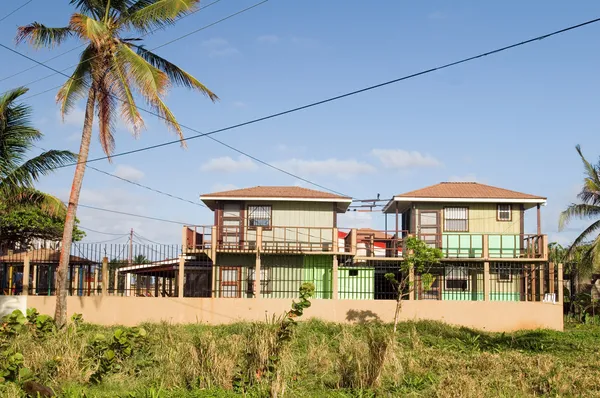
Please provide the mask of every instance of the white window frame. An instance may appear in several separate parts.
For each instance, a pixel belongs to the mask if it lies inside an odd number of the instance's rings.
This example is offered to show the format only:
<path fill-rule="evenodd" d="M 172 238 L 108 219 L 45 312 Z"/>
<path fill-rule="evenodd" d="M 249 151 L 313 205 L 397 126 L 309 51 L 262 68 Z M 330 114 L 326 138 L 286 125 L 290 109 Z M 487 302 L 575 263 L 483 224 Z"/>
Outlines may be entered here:
<path fill-rule="evenodd" d="M 454 206 L 450 207 L 444 207 L 444 232 L 469 232 L 469 208 L 465 206 Z M 448 220 L 454 221 L 456 220 L 465 221 L 465 229 L 458 229 L 454 228 L 450 229 L 448 226 Z M 456 218 L 452 217 L 451 211 L 455 211 L 458 210 L 464 210 L 464 218 Z"/>
<path fill-rule="evenodd" d="M 259 227 L 265 228 L 266 229 L 270 229 L 272 226 L 272 205 L 248 205 L 247 210 L 248 228 L 253 229 Z M 252 212 L 253 214 L 252 208 L 264 208 L 268 209 L 268 218 L 261 218 L 253 217 Z M 268 225 L 255 225 L 253 220 L 268 220 Z"/>
<path fill-rule="evenodd" d="M 508 222 L 508 221 L 512 221 L 512 205 L 510 204 L 497 204 L 497 221 Z M 506 215 L 507 213 L 508 217 L 509 218 L 504 218 L 501 216 L 502 214 Z M 500 209 L 503 208 L 505 209 Z"/>

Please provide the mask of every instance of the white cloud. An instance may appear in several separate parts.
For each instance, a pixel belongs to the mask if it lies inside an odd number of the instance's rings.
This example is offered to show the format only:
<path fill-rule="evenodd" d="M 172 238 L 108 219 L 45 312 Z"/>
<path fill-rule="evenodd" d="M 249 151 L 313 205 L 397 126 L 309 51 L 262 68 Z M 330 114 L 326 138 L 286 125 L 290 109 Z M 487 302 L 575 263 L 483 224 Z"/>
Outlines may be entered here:
<path fill-rule="evenodd" d="M 117 176 L 129 180 L 135 181 L 139 181 L 143 178 L 145 174 L 140 170 L 128 165 L 118 165 L 114 173 Z"/>
<path fill-rule="evenodd" d="M 295 158 L 281 162 L 275 162 L 275 165 L 296 174 L 305 175 L 335 175 L 340 178 L 347 179 L 354 175 L 361 174 L 371 173 L 376 171 L 375 167 L 367 163 L 357 161 L 353 159 L 345 160 L 341 160 L 333 158 L 325 160 L 304 160 Z"/>
<path fill-rule="evenodd" d="M 338 217 L 338 225 L 342 228 L 373 228 L 373 217 L 372 213 L 352 211 L 350 209 L 347 213 L 339 214 Z"/>
<path fill-rule="evenodd" d="M 216 158 L 211 159 L 207 162 L 201 166 L 201 171 L 222 172 L 226 173 L 230 173 L 244 171 L 255 171 L 258 167 L 253 161 L 247 158 L 241 156 L 236 160 L 228 156 L 224 157 Z"/>
<path fill-rule="evenodd" d="M 210 38 L 212 39 L 204 40 L 201 45 L 204 47 L 211 48 L 219 48 L 224 47 L 229 45 L 229 43 L 226 39 L 222 38 Z"/>
<path fill-rule="evenodd" d="M 443 165 L 440 161 L 428 154 L 423 154 L 417 151 L 408 151 L 400 149 L 372 149 L 371 154 L 377 158 L 385 168 L 402 170 L 421 167 L 437 167 Z"/>
<path fill-rule="evenodd" d="M 202 42 L 202 46 L 210 50 L 208 56 L 212 58 L 219 57 L 232 56 L 240 54 L 240 51 L 236 48 L 230 45 L 230 44 L 226 39 L 220 38 L 212 38 Z"/>
<path fill-rule="evenodd" d="M 64 121 L 59 111 L 57 113 L 57 117 L 59 121 L 64 122 L 64 124 L 69 125 L 76 126 L 82 128 L 84 121 L 85 117 L 85 113 L 84 109 L 80 108 L 81 107 L 75 106 L 69 113 L 64 116 Z"/>
<path fill-rule="evenodd" d="M 238 189 L 239 187 L 233 184 L 223 183 L 215 183 L 211 188 L 211 192 L 219 192 L 233 190 Z"/>
<path fill-rule="evenodd" d="M 276 35 L 262 35 L 257 38 L 257 41 L 261 43 L 275 44 L 279 42 L 280 42 L 281 39 Z"/>
<path fill-rule="evenodd" d="M 470 173 L 463 176 L 450 176 L 447 181 L 454 182 L 481 182 L 476 176 L 474 173 Z"/>
<path fill-rule="evenodd" d="M 241 101 L 235 101 L 231 104 L 236 108 L 246 108 L 247 106 L 247 104 Z"/>

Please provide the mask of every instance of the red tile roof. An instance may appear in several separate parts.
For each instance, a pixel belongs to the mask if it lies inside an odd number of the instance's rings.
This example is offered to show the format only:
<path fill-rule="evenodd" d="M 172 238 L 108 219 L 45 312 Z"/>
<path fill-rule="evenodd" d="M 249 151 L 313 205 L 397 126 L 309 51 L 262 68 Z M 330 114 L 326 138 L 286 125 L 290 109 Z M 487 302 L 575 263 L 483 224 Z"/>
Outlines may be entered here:
<path fill-rule="evenodd" d="M 349 200 L 352 198 L 326 192 L 314 190 L 306 188 L 293 186 L 255 186 L 257 187 L 246 188 L 219 192 L 201 195 L 201 198 L 211 199 L 212 198 L 287 198 L 310 199 L 322 199 L 345 200 Z"/>
<path fill-rule="evenodd" d="M 395 197 L 426 198 L 462 198 L 485 199 L 514 199 L 518 200 L 527 199 L 534 199 L 545 200 L 545 197 L 537 196 L 482 184 L 474 182 L 443 182 L 431 186 L 397 195 Z"/>

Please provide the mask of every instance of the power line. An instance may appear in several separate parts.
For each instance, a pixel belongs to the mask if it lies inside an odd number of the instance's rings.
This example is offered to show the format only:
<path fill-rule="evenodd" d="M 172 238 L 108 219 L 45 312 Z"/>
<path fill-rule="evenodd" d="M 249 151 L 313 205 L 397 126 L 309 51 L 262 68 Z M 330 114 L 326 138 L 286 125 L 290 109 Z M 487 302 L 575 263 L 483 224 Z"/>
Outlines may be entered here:
<path fill-rule="evenodd" d="M 179 21 L 194 14 L 215 4 L 223 0 L 216 0 L 212 2 L 195 10 L 188 14 L 184 14 L 176 20 Z M 86 45 L 84 43 L 58 55 L 42 62 L 46 63 L 49 62 L 68 54 Z M 20 71 L 14 74 L 1 79 L 0 78 L 0 82 L 10 79 L 40 66 L 41 65 L 36 65 L 29 68 Z M 23 86 L 29 86 L 36 83 L 44 80 L 57 74 L 56 73 L 37 79 Z M 142 38 L 154 33 L 159 30 L 163 30 L 162 26 L 157 28 L 149 31 L 139 37 Z M 61 70 L 65 71 L 77 65 L 73 65 Z M 86 60 L 89 61 L 93 59 L 98 57 L 97 55 Z"/>
<path fill-rule="evenodd" d="M 107 209 L 86 205 L 80 203 L 76 206 L 94 210 L 107 212 L 124 215 L 141 218 L 175 224 L 180 225 L 191 225 L 194 223 L 189 223 L 159 218 L 130 213 Z"/>
<path fill-rule="evenodd" d="M 560 34 L 595 23 L 599 22 L 600 18 L 591 20 L 530 39 L 473 56 L 404 76 L 343 94 L 290 109 L 223 128 L 202 133 L 197 130 L 185 125 L 179 125 L 184 128 L 199 134 L 181 139 L 166 142 L 138 149 L 119 153 L 111 155 L 111 158 L 132 154 L 171 145 L 178 144 L 185 140 L 190 140 L 215 134 L 260 122 L 314 107 L 379 88 L 413 78 L 451 67 L 521 46 Z M 108 159 L 108 156 L 86 160 L 87 163 Z M 0 45 L 5 48 L 22 56 L 28 57 L 4 46 Z M 73 166 L 78 163 L 72 163 L 61 167 Z M 159 115 L 154 115 L 162 119 Z M 34 62 L 39 62 L 31 59 Z"/>
<path fill-rule="evenodd" d="M 134 235 L 140 239 L 150 242 L 155 244 L 162 245 L 162 243 L 157 242 L 144 237 L 140 235 L 136 232 L 134 232 Z"/>
<path fill-rule="evenodd" d="M 90 228 L 81 226 L 82 225 L 77 225 L 78 228 L 92 232 L 106 235 L 119 236 L 121 236 L 120 237 L 129 235 L 128 233 L 124 234 L 109 233 L 100 231 L 94 230 Z"/>
<path fill-rule="evenodd" d="M 6 15 L 4 17 L 0 18 L 0 22 L 4 21 L 6 19 L 20 10 L 32 2 L 34 0 L 29 0 Z"/>

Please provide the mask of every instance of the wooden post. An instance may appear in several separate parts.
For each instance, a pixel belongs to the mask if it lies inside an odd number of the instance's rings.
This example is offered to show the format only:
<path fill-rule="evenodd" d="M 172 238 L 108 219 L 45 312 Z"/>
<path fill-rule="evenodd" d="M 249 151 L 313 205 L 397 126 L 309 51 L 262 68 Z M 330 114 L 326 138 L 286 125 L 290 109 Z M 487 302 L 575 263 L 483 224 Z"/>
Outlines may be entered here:
<path fill-rule="evenodd" d="M 487 260 L 489 257 L 489 235 L 485 234 L 483 235 L 482 236 L 482 256 L 484 260 Z"/>
<path fill-rule="evenodd" d="M 339 297 L 339 278 L 338 259 L 337 255 L 333 255 L 332 270 L 332 299 L 336 301 Z"/>
<path fill-rule="evenodd" d="M 539 204 L 537 204 L 537 235 L 541 235 L 541 205 Z"/>
<path fill-rule="evenodd" d="M 183 253 L 187 253 L 187 236 L 188 226 L 184 225 L 182 229 L 182 241 L 181 239 L 182 245 L 182 251 Z"/>
<path fill-rule="evenodd" d="M 29 252 L 24 253 L 23 274 L 23 279 L 22 284 L 23 288 L 22 293 L 24 295 L 28 295 L 29 293 L 29 285 L 30 267 L 30 263 Z"/>
<path fill-rule="evenodd" d="M 399 203 L 397 202 L 395 202 L 395 233 L 398 238 L 399 235 Z"/>
<path fill-rule="evenodd" d="M 218 243 L 218 236 L 217 227 L 212 225 L 211 230 L 211 258 L 213 262 L 214 264 L 216 260 L 217 247 Z"/>
<path fill-rule="evenodd" d="M 490 299 L 490 273 L 489 262 L 485 260 L 484 265 L 483 286 L 483 293 L 484 301 L 489 301 Z"/>
<path fill-rule="evenodd" d="M 124 294 L 124 296 L 130 296 L 131 294 L 131 274 L 129 273 L 125 273 Z M 138 282 L 137 284 L 136 282 L 136 290 L 137 288 Z"/>
<path fill-rule="evenodd" d="M 550 294 L 554 294 L 555 292 L 555 285 L 554 281 L 555 269 L 555 265 L 552 261 L 548 264 L 549 270 L 548 269 L 549 275 L 549 292 Z"/>
<path fill-rule="evenodd" d="M 352 255 L 356 255 L 357 253 L 357 229 L 351 229 L 351 251 Z"/>
<path fill-rule="evenodd" d="M 185 256 L 186 255 L 182 254 L 179 261 L 178 276 L 178 297 L 183 299 L 184 295 L 184 277 Z"/>
<path fill-rule="evenodd" d="M 557 267 L 558 279 L 557 300 L 558 303 L 563 303 L 563 297 L 564 291 L 563 293 L 564 288 L 563 277 L 563 264 L 559 262 Z"/>
<path fill-rule="evenodd" d="M 114 272 L 113 289 L 113 295 L 115 295 L 115 297 L 118 293 L 118 276 L 119 274 L 118 269 L 115 269 Z"/>
<path fill-rule="evenodd" d="M 109 274 L 108 263 L 108 259 L 107 257 L 103 257 L 102 262 L 102 283 L 101 292 L 102 296 L 107 296 L 108 294 Z"/>
<path fill-rule="evenodd" d="M 339 251 L 339 243 L 338 232 L 338 228 L 334 227 L 332 230 L 332 249 L 333 253 L 338 253 Z"/>

